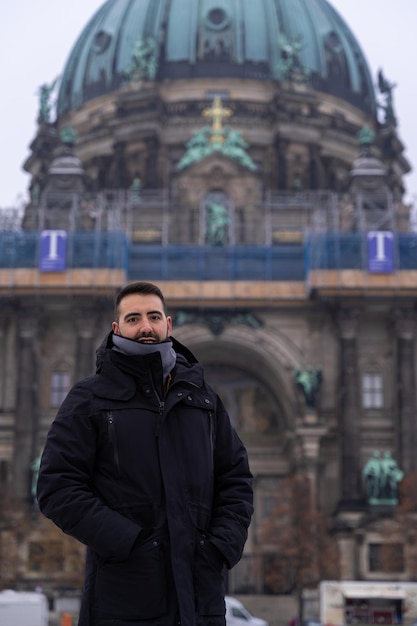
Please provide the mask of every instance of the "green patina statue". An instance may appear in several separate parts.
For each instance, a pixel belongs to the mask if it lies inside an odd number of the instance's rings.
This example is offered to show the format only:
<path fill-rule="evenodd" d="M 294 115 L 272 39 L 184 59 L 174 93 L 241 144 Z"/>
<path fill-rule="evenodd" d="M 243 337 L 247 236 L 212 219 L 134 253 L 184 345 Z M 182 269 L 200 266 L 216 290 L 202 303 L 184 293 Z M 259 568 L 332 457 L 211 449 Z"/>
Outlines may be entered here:
<path fill-rule="evenodd" d="M 147 38 L 145 39 L 137 39 L 133 45 L 131 56 L 131 62 L 126 71 L 126 75 L 130 81 L 143 79 L 146 78 L 152 80 L 154 80 L 156 76 L 158 66 L 157 53 L 157 47 L 154 38 Z"/>
<path fill-rule="evenodd" d="M 195 132 L 190 140 L 186 145 L 187 151 L 177 165 L 177 169 L 181 170 L 193 164 L 214 153 L 221 153 L 225 156 L 237 162 L 248 169 L 252 171 L 257 169 L 255 164 L 246 150 L 249 145 L 244 140 L 240 132 L 232 130 L 226 127 L 222 129 L 223 142 L 218 141 L 219 134 L 216 134 L 216 141 L 212 142 L 212 131 L 208 126 Z"/>
<path fill-rule="evenodd" d="M 58 81 L 58 77 L 50 84 L 44 84 L 40 86 L 39 91 L 39 104 L 38 123 L 50 123 L 51 103 L 50 101 L 52 94 L 56 87 Z"/>
<path fill-rule="evenodd" d="M 139 204 L 140 200 L 140 194 L 142 185 L 140 177 L 136 175 L 133 180 L 130 189 L 130 194 L 131 202 L 134 204 Z"/>
<path fill-rule="evenodd" d="M 398 484 L 402 479 L 404 475 L 402 471 L 398 468 L 396 461 L 391 457 L 391 453 L 386 451 L 383 456 L 377 450 L 366 464 L 363 471 L 365 482 L 366 496 L 369 504 L 380 505 L 394 505 L 398 503 Z"/>
<path fill-rule="evenodd" d="M 70 146 L 74 145 L 77 138 L 77 132 L 70 126 L 68 126 L 63 128 L 60 132 L 60 136 L 61 142 L 65 145 Z"/>
<path fill-rule="evenodd" d="M 375 140 L 375 132 L 366 125 L 362 127 L 362 128 L 357 135 L 360 146 L 369 146 L 373 144 Z"/>
<path fill-rule="evenodd" d="M 229 217 L 227 207 L 218 202 L 211 202 L 206 207 L 206 243 L 219 246 L 226 245 L 228 242 L 228 233 Z"/>
<path fill-rule="evenodd" d="M 303 370 L 300 367 L 296 367 L 294 371 L 294 380 L 296 385 L 301 391 L 304 397 L 307 407 L 312 408 L 316 408 L 317 393 L 318 393 L 322 380 L 322 370 L 319 368 L 314 368 L 310 366 Z"/>
<path fill-rule="evenodd" d="M 258 169 L 247 151 L 249 145 L 243 138 L 240 132 L 223 126 L 223 120 L 232 115 L 232 111 L 222 105 L 221 98 L 214 98 L 212 106 L 203 111 L 203 116 L 212 120 L 212 127 L 206 126 L 195 132 L 190 140 L 186 144 L 187 151 L 177 165 L 177 169 L 181 170 L 193 164 L 214 153 L 221 153 L 225 156 L 237 162 L 251 171 Z"/>
<path fill-rule="evenodd" d="M 289 80 L 291 81 L 303 83 L 308 80 L 310 73 L 309 69 L 301 62 L 300 56 L 303 46 L 301 39 L 288 39 L 284 33 L 279 33 L 278 38 L 278 43 L 280 51 L 280 57 L 277 66 L 277 74 L 279 79 Z"/>
<path fill-rule="evenodd" d="M 393 101 L 393 97 L 392 93 L 394 88 L 396 87 L 396 83 L 390 83 L 385 77 L 382 70 L 379 70 L 378 75 L 378 85 L 380 93 L 385 96 L 385 104 L 380 106 L 385 110 L 385 123 L 396 125 L 397 122 L 394 110 Z"/>

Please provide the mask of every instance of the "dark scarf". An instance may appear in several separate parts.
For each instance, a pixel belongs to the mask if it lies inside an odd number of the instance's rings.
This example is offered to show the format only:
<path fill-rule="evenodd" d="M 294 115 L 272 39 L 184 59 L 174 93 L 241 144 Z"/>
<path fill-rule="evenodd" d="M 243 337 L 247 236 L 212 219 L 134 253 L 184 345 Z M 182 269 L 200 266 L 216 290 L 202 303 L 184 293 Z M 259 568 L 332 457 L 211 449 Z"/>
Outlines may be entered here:
<path fill-rule="evenodd" d="M 172 344 L 171 338 L 156 344 L 146 344 L 130 339 L 122 337 L 119 335 L 113 334 L 112 338 L 113 342 L 113 346 L 112 349 L 125 355 L 130 356 L 143 356 L 145 357 L 151 354 L 159 353 L 161 358 L 164 383 L 175 365 L 177 356 Z"/>

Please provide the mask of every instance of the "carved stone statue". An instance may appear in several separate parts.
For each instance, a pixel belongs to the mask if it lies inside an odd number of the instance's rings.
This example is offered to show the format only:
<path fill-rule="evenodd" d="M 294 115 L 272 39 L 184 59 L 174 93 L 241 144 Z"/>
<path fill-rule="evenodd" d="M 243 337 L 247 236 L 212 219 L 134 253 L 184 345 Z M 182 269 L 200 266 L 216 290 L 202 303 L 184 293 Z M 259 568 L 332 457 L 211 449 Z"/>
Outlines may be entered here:
<path fill-rule="evenodd" d="M 253 172 L 258 168 L 246 150 L 250 146 L 243 138 L 240 132 L 232 130 L 226 127 L 221 129 L 223 140 L 219 142 L 219 134 L 216 130 L 216 142 L 212 141 L 213 136 L 211 127 L 204 127 L 200 130 L 195 132 L 192 137 L 186 145 L 187 150 L 177 165 L 177 169 L 181 170 L 190 165 L 197 162 L 214 153 L 221 153 Z"/>
<path fill-rule="evenodd" d="M 213 152 L 213 147 L 210 141 L 210 127 L 207 126 L 194 133 L 191 139 L 187 142 L 186 146 L 187 150 L 177 165 L 177 169 L 181 170 L 193 164 L 198 162 Z"/>
<path fill-rule="evenodd" d="M 284 79 L 299 82 L 306 82 L 309 76 L 309 70 L 301 61 L 300 56 L 303 46 L 302 42 L 298 39 L 288 39 L 283 33 L 279 33 L 278 40 L 280 51 L 280 56 L 278 72 Z"/>
<path fill-rule="evenodd" d="M 366 125 L 361 128 L 358 134 L 358 138 L 360 146 L 369 146 L 373 144 L 375 140 L 375 132 Z"/>
<path fill-rule="evenodd" d="M 380 483 L 381 463 L 380 454 L 377 450 L 373 455 L 371 459 L 367 462 L 364 468 L 364 472 L 366 492 L 367 497 L 368 501 L 375 500 L 379 498 L 380 492 Z"/>
<path fill-rule="evenodd" d="M 49 123 L 50 119 L 51 105 L 50 101 L 51 97 L 59 79 L 55 79 L 51 84 L 44 84 L 40 86 L 39 91 L 39 106 L 38 123 L 43 123 L 41 122 Z"/>
<path fill-rule="evenodd" d="M 228 241 L 228 231 L 229 219 L 227 207 L 219 202 L 210 202 L 206 208 L 206 243 L 219 246 L 226 245 Z"/>
<path fill-rule="evenodd" d="M 396 83 L 390 83 L 385 77 L 381 69 L 378 73 L 378 86 L 381 94 L 385 95 L 385 105 L 381 105 L 385 112 L 385 123 L 391 123 L 396 125 L 396 118 L 393 105 L 393 97 L 392 93 L 394 88 L 396 87 Z"/>
<path fill-rule="evenodd" d="M 133 180 L 130 189 L 130 193 L 131 201 L 134 205 L 139 204 L 140 200 L 140 194 L 142 185 L 140 177 L 136 175 Z"/>
<path fill-rule="evenodd" d="M 212 127 L 206 126 L 195 132 L 186 145 L 187 151 L 176 166 L 180 170 L 214 153 L 219 152 L 252 171 L 258 168 L 248 153 L 249 144 L 245 141 L 240 132 L 223 126 L 223 120 L 233 115 L 233 110 L 223 107 L 220 97 L 214 98 L 212 106 L 206 109 L 202 113 L 203 116 L 212 120 Z"/>
<path fill-rule="evenodd" d="M 300 389 L 304 397 L 307 407 L 312 408 L 316 408 L 316 400 L 318 391 L 322 382 L 322 370 L 319 368 L 308 367 L 303 370 L 301 368 L 297 367 L 294 372 L 294 378 L 296 386 Z"/>
<path fill-rule="evenodd" d="M 61 142 L 65 145 L 70 146 L 74 145 L 75 142 L 77 138 L 77 133 L 73 127 L 69 126 L 63 128 L 60 132 L 60 136 Z"/>
<path fill-rule="evenodd" d="M 249 170 L 255 170 L 256 166 L 252 159 L 247 152 L 249 145 L 243 138 L 240 132 L 225 128 L 225 139 L 220 151 L 230 158 L 238 162 Z"/>
<path fill-rule="evenodd" d="M 391 453 L 386 451 L 382 457 L 379 451 L 375 451 L 371 459 L 366 464 L 363 471 L 365 482 L 365 486 L 367 499 L 370 504 L 386 504 L 395 505 L 398 501 L 398 484 L 402 479 L 404 475 L 402 471 L 398 467 L 396 461 L 391 457 Z"/>
<path fill-rule="evenodd" d="M 125 73 L 130 80 L 139 80 L 145 78 L 152 80 L 155 80 L 158 65 L 155 40 L 152 38 L 147 38 L 145 39 L 137 39 L 133 45 L 131 56 L 131 62 Z"/>

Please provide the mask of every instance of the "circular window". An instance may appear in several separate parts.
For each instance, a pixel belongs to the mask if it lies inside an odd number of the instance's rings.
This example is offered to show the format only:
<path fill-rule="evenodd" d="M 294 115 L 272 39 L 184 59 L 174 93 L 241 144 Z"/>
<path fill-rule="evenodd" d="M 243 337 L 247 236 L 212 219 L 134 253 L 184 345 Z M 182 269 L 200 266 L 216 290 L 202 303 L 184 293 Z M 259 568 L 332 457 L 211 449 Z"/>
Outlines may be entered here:
<path fill-rule="evenodd" d="M 213 30 L 222 30 L 227 27 L 230 21 L 230 17 L 226 11 L 222 8 L 213 8 L 209 10 L 206 16 L 206 25 Z"/>
<path fill-rule="evenodd" d="M 325 44 L 327 48 L 337 53 L 342 51 L 342 43 L 339 36 L 336 32 L 332 31 L 326 35 L 325 40 Z"/>
<path fill-rule="evenodd" d="M 112 38 L 110 34 L 105 31 L 101 30 L 95 35 L 94 40 L 93 47 L 94 51 L 98 54 L 104 52 L 108 47 Z"/>

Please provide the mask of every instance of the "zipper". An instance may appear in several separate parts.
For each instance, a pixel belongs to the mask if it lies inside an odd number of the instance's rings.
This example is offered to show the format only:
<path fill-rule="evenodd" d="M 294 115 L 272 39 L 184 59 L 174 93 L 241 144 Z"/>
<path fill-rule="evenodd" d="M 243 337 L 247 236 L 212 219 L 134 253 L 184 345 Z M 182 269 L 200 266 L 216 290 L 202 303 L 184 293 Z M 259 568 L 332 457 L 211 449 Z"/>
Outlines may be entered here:
<path fill-rule="evenodd" d="M 155 433 L 155 437 L 159 438 L 161 428 L 163 412 L 164 412 L 165 402 L 160 400 L 158 397 L 159 405 L 159 409 L 156 426 Z"/>
<path fill-rule="evenodd" d="M 163 399 L 161 399 L 160 395 L 157 390 L 155 386 L 154 381 L 152 376 L 150 376 L 150 380 L 152 389 L 155 396 L 158 402 L 159 407 L 156 425 L 155 430 L 155 438 L 159 438 L 162 422 L 163 412 L 164 414 L 165 403 Z"/>
<path fill-rule="evenodd" d="M 159 409 L 155 431 L 155 437 L 158 438 L 160 434 L 163 419 L 163 415 L 165 406 L 165 401 L 161 399 L 155 387 L 152 377 L 151 378 L 151 385 L 159 405 Z M 166 388 L 164 390 L 164 398 L 171 387 L 172 377 L 170 373 L 169 375 Z M 194 383 L 186 381 L 189 385 L 198 389 L 201 387 Z M 177 381 L 176 385 L 177 384 L 182 381 Z"/>
<path fill-rule="evenodd" d="M 119 457 L 116 439 L 115 430 L 114 419 L 112 413 L 112 411 L 108 411 L 107 414 L 108 432 L 109 440 L 112 445 L 113 450 L 114 462 L 117 474 L 120 475 L 120 468 Z"/>

